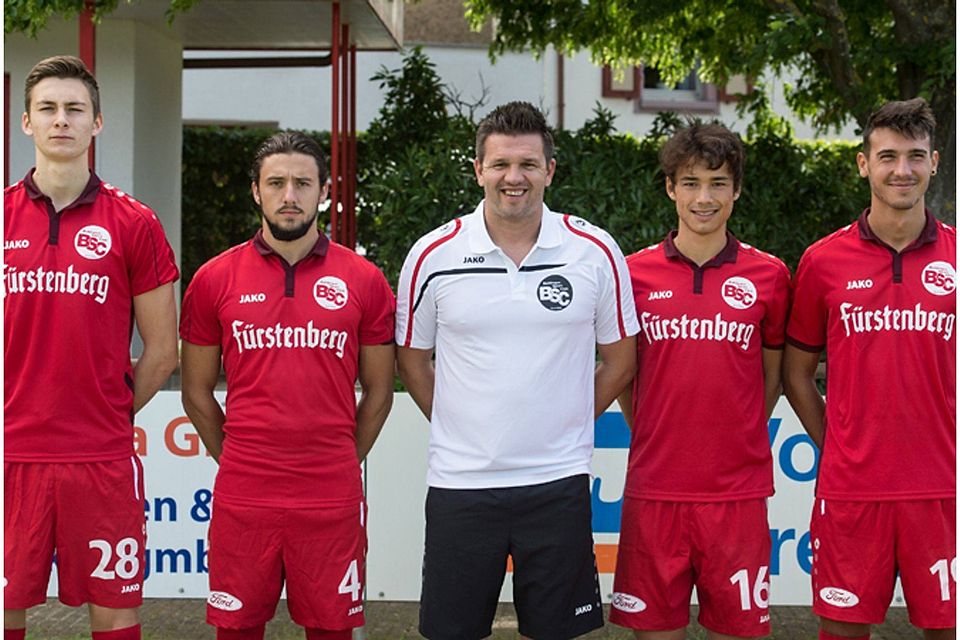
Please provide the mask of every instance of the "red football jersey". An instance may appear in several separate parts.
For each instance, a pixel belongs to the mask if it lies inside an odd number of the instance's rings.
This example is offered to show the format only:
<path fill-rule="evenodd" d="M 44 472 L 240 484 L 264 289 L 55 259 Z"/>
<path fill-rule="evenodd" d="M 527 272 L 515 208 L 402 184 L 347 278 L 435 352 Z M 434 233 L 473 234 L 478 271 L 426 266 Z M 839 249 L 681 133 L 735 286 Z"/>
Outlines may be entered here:
<path fill-rule="evenodd" d="M 133 373 L 130 354 L 133 313 L 132 298 L 178 279 L 174 255 L 154 211 L 93 175 L 81 195 L 59 213 L 34 184 L 31 170 L 23 180 L 4 190 L 4 289 L 5 379 L 4 418 L 5 460 L 19 462 L 84 462 L 117 460 L 133 453 Z"/>
<path fill-rule="evenodd" d="M 818 477 L 817 497 L 841 500 L 876 500 L 943 498 L 955 496 L 956 344 L 955 330 L 956 310 L 956 230 L 927 214 L 926 226 L 919 239 L 898 254 L 874 235 L 867 222 L 868 208 L 856 222 L 824 238 L 807 249 L 798 267 L 788 341 L 799 349 L 827 352 L 826 430 Z"/>
<path fill-rule="evenodd" d="M 687 501 L 730 501 L 773 495 L 772 462 L 766 425 L 762 348 L 783 349 L 789 298 L 789 269 L 777 258 L 739 242 L 729 232 L 725 249 L 701 267 L 679 253 L 673 242 L 674 231 L 663 242 L 627 257 L 641 330 L 638 336 L 638 369 L 633 388 L 633 427 L 625 495 L 650 500 Z"/>
<path fill-rule="evenodd" d="M 182 339 L 198 345 L 220 345 L 227 379 L 225 438 L 215 490 L 216 499 L 251 505 L 294 507 L 314 507 L 353 503 L 362 497 L 359 464 L 355 447 L 356 384 L 360 346 L 393 343 L 395 304 L 393 293 L 382 274 L 373 264 L 322 236 L 308 256 L 291 266 L 267 245 L 259 231 L 251 241 L 235 246 L 199 268 L 184 297 L 180 329 Z"/>

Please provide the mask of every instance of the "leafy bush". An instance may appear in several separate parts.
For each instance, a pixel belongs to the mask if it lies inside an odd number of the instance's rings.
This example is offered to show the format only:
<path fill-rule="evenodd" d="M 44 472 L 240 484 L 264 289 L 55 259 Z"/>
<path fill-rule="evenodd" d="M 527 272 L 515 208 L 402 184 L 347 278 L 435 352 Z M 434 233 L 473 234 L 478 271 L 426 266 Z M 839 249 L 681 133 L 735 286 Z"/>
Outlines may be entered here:
<path fill-rule="evenodd" d="M 450 219 L 471 212 L 484 195 L 475 180 L 472 165 L 475 123 L 460 113 L 449 115 L 442 109 L 444 88 L 427 57 L 416 51 L 407 56 L 401 69 L 381 71 L 375 76 L 387 90 L 387 98 L 376 121 L 358 139 L 358 242 L 394 285 L 409 247 L 423 234 Z M 854 220 L 869 200 L 869 186 L 858 177 L 855 162 L 856 142 L 810 142 L 794 140 L 788 127 L 759 103 L 746 141 L 747 161 L 743 190 L 729 225 L 739 239 L 780 257 L 794 269 L 805 247 L 818 238 Z M 598 107 L 593 118 L 577 131 L 555 131 L 557 171 L 545 197 L 551 209 L 577 214 L 609 230 L 626 254 L 660 241 L 676 224 L 676 210 L 666 194 L 656 155 L 661 143 L 681 122 L 676 115 L 662 114 L 647 137 L 640 139 L 614 131 L 613 114 Z M 248 165 L 257 144 L 274 131 L 188 128 L 184 131 L 183 178 L 183 287 L 202 262 L 251 236 L 260 223 L 249 192 Z M 313 133 L 326 146 L 330 141 L 327 133 Z"/>

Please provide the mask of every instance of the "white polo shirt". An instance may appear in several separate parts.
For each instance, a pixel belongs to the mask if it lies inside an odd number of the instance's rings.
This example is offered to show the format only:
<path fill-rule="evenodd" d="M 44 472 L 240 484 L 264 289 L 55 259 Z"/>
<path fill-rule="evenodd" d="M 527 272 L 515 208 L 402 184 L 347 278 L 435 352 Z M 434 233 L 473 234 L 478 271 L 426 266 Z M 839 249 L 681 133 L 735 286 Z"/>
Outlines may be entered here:
<path fill-rule="evenodd" d="M 610 344 L 639 332 L 627 268 L 618 245 L 606 232 L 580 218 L 544 210 L 539 236 L 532 250 L 519 267 L 493 243 L 484 224 L 482 202 L 473 213 L 450 222 L 422 237 L 409 252 L 400 275 L 396 335 L 399 346 L 436 350 L 436 376 L 430 434 L 428 484 L 433 487 L 462 489 L 506 487 L 538 484 L 589 472 L 593 447 L 595 344 Z"/>

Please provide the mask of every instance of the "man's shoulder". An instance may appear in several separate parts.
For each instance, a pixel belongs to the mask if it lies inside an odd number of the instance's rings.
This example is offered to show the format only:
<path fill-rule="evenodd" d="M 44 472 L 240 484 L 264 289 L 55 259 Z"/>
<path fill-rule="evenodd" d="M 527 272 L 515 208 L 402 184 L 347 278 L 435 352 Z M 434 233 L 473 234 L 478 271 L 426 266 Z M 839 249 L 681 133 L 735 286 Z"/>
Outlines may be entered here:
<path fill-rule="evenodd" d="M 110 215 L 123 217 L 131 221 L 144 222 L 155 222 L 159 225 L 159 220 L 152 208 L 118 188 L 104 181 L 100 186 L 99 194 L 94 206 L 110 209 Z"/>
<path fill-rule="evenodd" d="M 740 258 L 755 268 L 774 271 L 789 277 L 789 269 L 786 265 L 780 258 L 747 243 L 737 240 L 738 246 L 738 251 Z"/>
<path fill-rule="evenodd" d="M 246 250 L 251 246 L 251 240 L 233 246 L 210 259 L 199 267 L 193 276 L 193 281 L 205 278 L 218 278 L 234 272 L 237 268 L 239 263 L 246 255 Z"/>
<path fill-rule="evenodd" d="M 582 244 L 595 254 L 597 258 L 612 259 L 614 255 L 622 255 L 618 244 L 612 236 L 603 228 L 594 224 L 582 217 L 573 214 L 548 211 L 544 216 L 550 216 L 561 229 L 561 241 L 568 246 Z"/>
<path fill-rule="evenodd" d="M 663 241 L 661 241 L 642 248 L 626 257 L 626 261 L 629 267 L 644 264 L 649 264 L 653 261 L 661 261 L 665 259 L 663 248 Z"/>
<path fill-rule="evenodd" d="M 429 254 L 436 254 L 439 250 L 452 246 L 456 241 L 465 238 L 465 231 L 476 222 L 476 214 L 467 214 L 467 215 L 450 220 L 420 237 L 410 250 L 410 258 L 422 259 Z"/>
<path fill-rule="evenodd" d="M 850 249 L 851 243 L 859 242 L 859 229 L 857 220 L 819 239 L 806 248 L 801 258 L 801 263 L 808 267 L 812 264 L 821 262 L 845 253 L 846 249 Z"/>

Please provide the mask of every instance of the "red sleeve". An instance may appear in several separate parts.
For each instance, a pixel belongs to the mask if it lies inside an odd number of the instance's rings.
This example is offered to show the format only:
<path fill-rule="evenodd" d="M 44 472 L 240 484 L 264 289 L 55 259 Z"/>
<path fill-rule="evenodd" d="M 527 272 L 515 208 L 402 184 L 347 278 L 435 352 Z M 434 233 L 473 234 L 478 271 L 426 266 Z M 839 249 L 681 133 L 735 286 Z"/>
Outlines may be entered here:
<path fill-rule="evenodd" d="M 808 250 L 800 260 L 794 283 L 792 308 L 787 329 L 787 341 L 794 346 L 812 352 L 818 352 L 824 349 L 826 341 L 826 327 L 827 315 L 824 297 L 826 290 L 818 277 L 816 265 Z"/>
<path fill-rule="evenodd" d="M 216 303 L 216 295 L 212 292 L 213 279 L 210 269 L 201 267 L 191 281 L 183 297 L 180 324 L 180 337 L 184 340 L 194 344 L 208 346 L 220 346 L 222 338 L 222 328 L 219 321 Z"/>
<path fill-rule="evenodd" d="M 782 349 L 785 343 L 786 328 L 790 303 L 790 279 L 789 272 L 785 265 L 778 264 L 766 312 L 761 329 L 762 333 L 762 344 L 765 349 Z"/>
<path fill-rule="evenodd" d="M 133 227 L 132 253 L 129 257 L 129 273 L 132 295 L 136 296 L 178 279 L 179 275 L 173 251 L 165 235 L 159 220 L 152 210 L 146 209 Z"/>
<path fill-rule="evenodd" d="M 364 302 L 364 307 L 359 332 L 359 340 L 361 345 L 371 345 L 388 344 L 394 342 L 396 302 L 393 292 L 382 273 L 376 267 L 372 267 L 372 276 L 369 280 Z"/>

